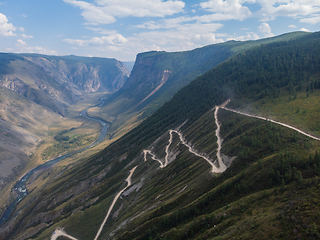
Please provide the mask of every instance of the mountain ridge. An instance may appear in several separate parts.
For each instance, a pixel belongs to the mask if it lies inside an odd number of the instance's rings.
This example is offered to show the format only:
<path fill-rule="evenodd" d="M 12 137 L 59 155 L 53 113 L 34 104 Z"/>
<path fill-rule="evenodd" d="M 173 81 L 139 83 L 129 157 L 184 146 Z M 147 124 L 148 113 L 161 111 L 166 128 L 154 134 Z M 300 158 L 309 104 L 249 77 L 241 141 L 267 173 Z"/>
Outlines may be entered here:
<path fill-rule="evenodd" d="M 253 41 L 243 42 L 231 41 L 224 43 L 210 45 L 188 51 L 171 53 L 163 51 L 159 52 L 155 51 L 140 53 L 137 55 L 135 64 L 131 72 L 129 79 L 119 91 L 105 98 L 106 104 L 104 107 L 91 113 L 95 116 L 100 117 L 107 121 L 113 122 L 112 118 L 117 120 L 110 128 L 110 133 L 113 136 L 122 136 L 121 126 L 126 126 L 131 129 L 163 105 L 167 101 L 181 88 L 186 85 L 194 79 L 232 56 L 234 56 L 248 49 L 267 43 L 280 41 L 287 41 L 307 35 L 310 33 L 298 32 L 294 32 L 270 38 Z M 166 72 L 171 72 L 168 78 L 163 84 L 162 79 Z M 132 123 L 133 116 L 137 119 Z M 97 112 L 104 112 L 102 115 Z"/>
<path fill-rule="evenodd" d="M 314 209 L 319 209 L 312 201 L 312 190 L 319 187 L 317 180 L 319 160 L 317 151 L 319 143 L 282 126 L 275 126 L 270 122 L 251 118 L 221 109 L 218 118 L 222 122 L 221 129 L 223 140 L 222 153 L 228 156 L 236 156 L 231 165 L 223 174 L 217 175 L 209 172 L 209 164 L 198 157 L 191 154 L 175 135 L 168 149 L 177 158 L 161 170 L 157 161 L 145 161 L 144 149 L 153 149 L 153 153 L 160 158 L 164 157 L 169 139 L 168 130 L 176 128 L 185 122 L 181 129 L 184 137 L 195 146 L 208 154 L 214 155 L 216 148 L 216 124 L 212 108 L 231 98 L 230 107 L 237 109 L 252 104 L 254 109 L 259 109 L 260 104 L 280 102 L 287 104 L 311 97 L 317 97 L 319 90 L 315 88 L 319 69 L 319 32 L 286 42 L 265 44 L 234 56 L 196 79 L 182 89 L 168 102 L 134 129 L 96 155 L 67 170 L 54 181 L 50 182 L 40 196 L 33 195 L 21 203 L 20 214 L 7 225 L 18 231 L 11 234 L 11 238 L 36 229 L 41 229 L 33 233 L 35 239 L 44 239 L 50 236 L 57 226 L 64 227 L 69 235 L 88 239 L 95 235 L 114 196 L 124 185 L 124 181 L 133 165 L 140 163 L 132 178 L 132 187 L 126 190 L 121 202 L 117 202 L 114 208 L 117 213 L 113 218 L 107 221 L 109 227 L 102 230 L 102 236 L 118 239 L 162 239 L 211 238 L 248 237 L 250 233 L 256 239 L 261 239 L 262 234 L 268 231 L 268 238 L 283 238 L 291 235 L 294 229 L 297 237 L 318 237 L 316 229 L 319 223 L 314 212 L 309 212 L 303 209 L 302 200 L 288 201 L 289 196 L 300 196 L 294 192 L 307 193 L 303 197 Z M 294 214 L 290 205 L 301 208 L 301 215 Z M 273 228 L 270 232 L 264 222 L 270 222 Z M 297 221 L 284 221 L 292 215 Z M 310 122 L 300 123 L 308 128 Z M 303 221 L 307 222 L 307 226 L 300 225 Z M 264 208 L 258 210 L 262 203 Z"/>

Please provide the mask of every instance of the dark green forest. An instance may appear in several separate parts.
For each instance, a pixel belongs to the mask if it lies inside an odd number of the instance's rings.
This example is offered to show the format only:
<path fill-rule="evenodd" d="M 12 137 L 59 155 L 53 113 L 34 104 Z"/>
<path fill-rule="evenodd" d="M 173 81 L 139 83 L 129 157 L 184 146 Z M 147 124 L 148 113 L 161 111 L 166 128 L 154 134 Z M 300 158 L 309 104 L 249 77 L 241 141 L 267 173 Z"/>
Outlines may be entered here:
<path fill-rule="evenodd" d="M 285 87 L 292 89 L 292 94 L 297 90 L 302 89 L 302 84 L 307 82 L 311 92 L 312 86 L 318 87 L 320 68 L 320 33 L 313 34 L 299 38 L 299 39 L 262 45 L 251 50 L 248 50 L 230 59 L 192 81 L 189 85 L 183 88 L 167 103 L 135 129 L 129 133 L 124 138 L 113 144 L 116 145 L 124 143 L 128 146 L 134 145 L 138 145 L 146 141 L 151 142 L 161 133 L 188 120 L 187 126 L 191 124 L 207 111 L 216 105 L 220 104 L 229 98 L 233 98 L 238 105 L 266 96 L 277 97 L 279 89 Z"/>

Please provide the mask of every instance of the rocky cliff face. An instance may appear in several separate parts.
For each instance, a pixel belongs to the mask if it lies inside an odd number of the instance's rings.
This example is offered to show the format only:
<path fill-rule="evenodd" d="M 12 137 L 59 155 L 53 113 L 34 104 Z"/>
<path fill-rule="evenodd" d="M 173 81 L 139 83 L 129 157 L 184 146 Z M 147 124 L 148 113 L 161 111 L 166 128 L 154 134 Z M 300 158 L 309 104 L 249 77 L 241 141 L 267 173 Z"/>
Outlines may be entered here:
<path fill-rule="evenodd" d="M 193 79 L 207 71 L 228 58 L 233 54 L 228 50 L 237 43 L 227 43 L 229 44 L 212 45 L 184 52 L 176 52 L 152 51 L 138 54 L 132 71 L 129 78 L 122 88 L 123 92 L 120 97 L 115 98 L 117 102 L 121 97 L 121 102 L 129 101 L 130 103 L 124 105 L 128 106 L 123 110 L 128 111 L 131 107 L 134 111 L 146 108 L 148 113 L 146 116 L 160 107 L 167 101 L 181 88 L 189 83 Z"/>
<path fill-rule="evenodd" d="M 85 58 L 72 56 L 62 57 L 34 56 L 28 56 L 25 57 L 30 61 L 39 66 L 60 82 L 69 84 L 76 87 L 81 91 L 88 92 L 86 93 L 101 91 L 107 91 L 114 92 L 121 88 L 129 76 L 129 72 L 124 64 L 114 59 L 90 58 Z"/>
<path fill-rule="evenodd" d="M 129 72 L 124 64 L 115 59 L 78 57 L 74 56 L 66 56 L 62 57 L 31 54 L 0 54 L 0 86 L 4 87 L 20 94 L 30 99 L 38 104 L 45 106 L 62 115 L 66 113 L 67 106 L 74 103 L 79 100 L 82 94 L 96 92 L 114 92 L 121 88 L 128 78 Z"/>
<path fill-rule="evenodd" d="M 161 88 L 167 81 L 171 75 L 171 71 L 167 69 L 157 68 L 155 65 L 159 63 L 160 59 L 153 57 L 145 57 L 144 54 L 138 54 L 135 64 L 128 81 L 124 84 L 123 89 L 127 90 L 130 89 L 130 97 L 137 98 L 137 100 L 142 102 L 146 100 Z"/>

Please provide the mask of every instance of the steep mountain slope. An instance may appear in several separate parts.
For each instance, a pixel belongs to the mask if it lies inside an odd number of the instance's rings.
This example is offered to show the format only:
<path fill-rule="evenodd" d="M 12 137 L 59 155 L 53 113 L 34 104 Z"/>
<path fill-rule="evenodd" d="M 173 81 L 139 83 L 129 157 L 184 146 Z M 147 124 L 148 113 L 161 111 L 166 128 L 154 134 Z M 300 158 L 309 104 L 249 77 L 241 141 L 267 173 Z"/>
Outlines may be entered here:
<path fill-rule="evenodd" d="M 162 102 L 157 106 L 159 107 L 170 98 L 182 87 L 186 85 L 193 79 L 219 64 L 232 56 L 250 48 L 267 43 L 281 41 L 286 41 L 305 34 L 297 32 L 263 40 L 243 42 L 232 41 L 220 44 L 216 44 L 196 49 L 191 51 L 171 53 L 165 52 L 151 52 L 138 54 L 132 73 L 120 92 L 116 95 L 120 94 L 130 100 L 131 107 L 138 104 L 137 108 L 142 109 L 149 102 L 155 101 Z M 162 92 L 161 97 L 159 92 Z"/>
<path fill-rule="evenodd" d="M 243 109 L 250 105 L 252 110 L 266 115 L 264 108 L 259 106 L 266 104 L 273 106 L 281 103 L 284 109 L 271 113 L 278 118 L 286 113 L 286 106 L 305 100 L 311 104 L 310 109 L 319 109 L 319 77 L 320 33 L 314 33 L 289 41 L 267 44 L 246 51 L 228 60 L 191 82 L 140 125 L 99 153 L 69 169 L 56 178 L 46 172 L 28 183 L 35 191 L 20 203 L 13 218 L 1 229 L 1 237 L 9 239 L 48 239 L 57 227 L 63 227 L 67 233 L 79 239 L 94 239 L 116 195 L 127 185 L 129 173 L 134 169 L 131 179 L 133 184 L 124 191 L 115 205 L 101 233 L 101 238 L 122 239 L 208 239 L 217 237 L 224 239 L 235 237 L 262 239 L 267 238 L 287 238 L 293 234 L 297 238 L 319 238 L 318 197 L 319 181 L 315 175 L 319 175 L 319 142 L 286 127 L 275 125 L 269 121 L 256 119 L 222 109 L 219 110 L 217 119 L 213 108 L 231 98 L 228 107 Z M 223 173 L 212 173 L 212 166 L 205 158 L 209 159 L 218 167 L 216 162 L 217 141 L 215 133 L 220 121 L 221 127 L 223 161 L 229 168 Z M 318 124 L 309 120 L 295 122 L 296 127 L 305 129 L 315 135 L 320 136 Z M 34 188 L 36 182 L 46 178 L 47 185 Z M 319 110 L 311 118 L 319 119 Z M 64 169 L 58 166 L 53 171 Z M 295 114 L 301 119 L 300 111 Z"/>
<path fill-rule="evenodd" d="M 8 54 L 2 53 L 0 56 L 1 69 L 0 78 L 0 84 L 1 86 L 12 90 L 26 97 L 39 104 L 47 107 L 60 114 L 65 115 L 67 107 L 80 99 L 80 95 L 85 92 L 108 91 L 113 92 L 121 88 L 128 76 L 128 72 L 125 66 L 120 62 L 114 59 L 90 58 L 71 56 L 59 57 L 30 54 Z"/>
<path fill-rule="evenodd" d="M 131 129 L 169 100 L 181 88 L 189 83 L 193 79 L 211 69 L 228 58 L 248 49 L 267 43 L 281 41 L 287 41 L 306 34 L 301 32 L 296 32 L 262 40 L 242 42 L 231 41 L 225 43 L 212 45 L 184 52 L 150 52 L 138 54 L 136 60 L 135 64 L 128 80 L 120 91 L 106 98 L 106 105 L 102 108 L 96 110 L 92 109 L 91 114 L 102 118 L 113 123 L 109 130 L 113 137 L 118 138 Z"/>
<path fill-rule="evenodd" d="M 0 190 L 2 190 L 6 184 L 16 177 L 25 166 L 29 163 L 31 155 L 42 140 L 48 137 L 48 129 L 50 125 L 62 120 L 60 115 L 51 111 L 50 109 L 37 104 L 25 97 L 8 89 L 0 87 L 0 153 Z"/>
<path fill-rule="evenodd" d="M 39 55 L 35 54 L 23 54 L 28 60 L 41 67 L 47 71 L 50 75 L 62 83 L 67 83 L 71 85 L 75 85 L 79 90 L 86 92 L 95 92 L 99 91 L 110 92 L 114 92 L 120 89 L 126 81 L 129 75 L 129 72 L 124 64 L 115 59 L 99 58 L 94 58 L 71 56 L 64 56 L 60 57 Z"/>

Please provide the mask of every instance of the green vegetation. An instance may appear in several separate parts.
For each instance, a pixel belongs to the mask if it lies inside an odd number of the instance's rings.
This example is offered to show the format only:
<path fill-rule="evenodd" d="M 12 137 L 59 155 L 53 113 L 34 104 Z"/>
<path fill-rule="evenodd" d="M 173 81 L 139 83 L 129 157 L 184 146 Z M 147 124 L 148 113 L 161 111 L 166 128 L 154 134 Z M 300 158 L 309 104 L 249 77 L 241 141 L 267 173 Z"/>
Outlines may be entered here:
<path fill-rule="evenodd" d="M 67 136 L 58 135 L 53 138 L 59 143 L 56 143 L 50 146 L 43 151 L 42 155 L 42 159 L 44 160 L 48 160 L 52 159 L 60 154 L 74 151 L 75 150 L 80 147 L 88 145 L 92 143 L 93 143 L 96 138 L 95 136 L 74 136 L 70 138 Z"/>
<path fill-rule="evenodd" d="M 183 194 L 162 204 L 150 213 L 131 223 L 126 227 L 127 231 L 116 239 L 210 239 L 216 237 L 223 239 L 235 238 L 245 238 L 249 237 L 254 239 L 269 238 L 288 238 L 292 236 L 292 231 L 296 229 L 295 236 L 305 238 L 309 237 L 314 238 L 319 237 L 316 229 L 320 224 L 318 216 L 319 207 L 316 200 L 310 202 L 310 198 L 316 198 L 312 191 L 320 187 L 317 181 L 320 171 L 320 156 L 317 152 L 307 157 L 313 150 L 319 146 L 318 142 L 296 134 L 291 130 L 262 121 L 240 116 L 234 113 L 222 112 L 219 119 L 226 124 L 222 124 L 225 140 L 223 152 L 227 154 L 237 153 L 237 158 L 224 174 L 212 178 L 208 181 L 203 181 L 197 187 L 191 188 Z M 309 199 L 307 208 L 303 208 L 305 199 Z M 257 139 L 259 143 L 255 145 L 250 139 Z M 301 198 L 301 192 L 308 193 Z M 181 171 L 172 170 L 181 175 Z M 296 206 L 300 210 L 294 213 Z M 243 127 L 239 133 L 239 126 Z M 240 149 L 235 150 L 233 146 Z M 302 226 L 303 222 L 307 223 Z"/>
<path fill-rule="evenodd" d="M 276 42 L 255 47 L 239 54 L 226 61 L 199 77 L 183 88 L 168 102 L 134 129 L 102 151 L 71 168 L 66 168 L 59 177 L 46 185 L 39 196 L 34 196 L 32 203 L 27 205 L 19 217 L 16 227 L 17 234 L 22 233 L 29 226 L 36 226 L 40 223 L 54 223 L 38 233 L 35 239 L 47 239 L 56 227 L 63 226 L 69 234 L 86 238 L 93 238 L 114 196 L 125 184 L 124 180 L 128 175 L 129 169 L 138 165 L 137 169 L 133 176 L 133 184 L 117 203 L 112 214 L 117 212 L 117 216 L 111 216 L 100 238 L 127 239 L 227 239 L 234 238 L 267 239 L 286 239 L 290 238 L 313 239 L 319 238 L 319 194 L 320 156 L 318 151 L 320 143 L 294 131 L 268 122 L 247 117 L 219 109 L 219 120 L 222 124 L 221 135 L 224 140 L 222 151 L 228 158 L 236 157 L 229 168 L 223 174 L 212 174 L 209 164 L 204 160 L 189 153 L 188 149 L 180 143 L 178 137 L 174 135 L 170 150 L 175 159 L 165 168 L 159 170 L 159 164 L 148 156 L 146 162 L 142 153 L 143 149 L 151 149 L 156 156 L 163 157 L 168 141 L 168 130 L 176 128 L 185 123 L 180 129 L 188 142 L 192 143 L 195 148 L 202 151 L 214 158 L 216 145 L 214 133 L 215 127 L 212 108 L 231 98 L 231 106 L 244 108 L 250 105 L 254 109 L 264 105 L 277 106 L 278 99 L 280 105 L 284 103 L 283 98 L 287 97 L 287 104 L 300 100 L 303 94 L 309 94 L 308 98 L 315 97 L 320 67 L 320 32 L 281 42 Z M 289 113 L 299 115 L 308 110 L 306 106 L 299 106 Z M 49 218 L 30 224 L 33 219 L 38 219 L 44 215 Z M 284 110 L 279 110 L 275 114 L 280 117 Z M 24 204 L 32 199 L 25 198 Z M 305 126 L 311 125 L 308 121 Z"/>

